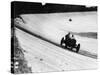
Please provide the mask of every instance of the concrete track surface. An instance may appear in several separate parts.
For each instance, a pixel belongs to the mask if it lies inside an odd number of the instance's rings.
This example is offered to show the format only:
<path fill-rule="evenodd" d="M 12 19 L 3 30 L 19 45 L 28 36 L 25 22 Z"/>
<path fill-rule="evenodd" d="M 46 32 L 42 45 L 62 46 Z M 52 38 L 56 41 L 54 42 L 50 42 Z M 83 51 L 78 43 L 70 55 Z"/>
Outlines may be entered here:
<path fill-rule="evenodd" d="M 81 13 L 62 13 L 56 14 L 58 13 L 52 14 L 25 14 L 19 15 L 22 17 L 20 18 L 16 18 L 15 21 L 16 28 L 15 29 L 15 34 L 18 39 L 19 42 L 21 47 L 25 50 L 24 54 L 29 66 L 32 67 L 32 72 L 50 72 L 54 71 L 77 70 L 96 69 L 97 67 L 97 47 L 98 49 L 97 39 L 87 38 L 89 37 L 83 37 L 75 35 L 75 37 L 80 44 L 81 44 L 81 48 L 79 52 L 80 53 L 76 53 L 63 48 L 60 46 L 60 42 L 61 38 L 67 34 L 70 31 L 81 33 L 82 32 L 97 32 L 97 13 L 95 12 L 85 12 Z M 72 22 L 69 22 L 70 17 L 72 20 Z"/>
<path fill-rule="evenodd" d="M 32 72 L 47 72 L 60 71 L 77 70 L 92 69 L 96 69 L 97 67 L 97 60 L 92 58 L 77 54 L 73 52 L 68 51 L 61 48 L 50 43 L 46 41 L 42 40 L 41 39 L 31 35 L 17 28 L 16 29 L 16 35 L 19 41 L 20 45 L 26 52 L 24 53 L 25 55 L 26 60 L 28 61 L 28 66 L 32 67 Z"/>

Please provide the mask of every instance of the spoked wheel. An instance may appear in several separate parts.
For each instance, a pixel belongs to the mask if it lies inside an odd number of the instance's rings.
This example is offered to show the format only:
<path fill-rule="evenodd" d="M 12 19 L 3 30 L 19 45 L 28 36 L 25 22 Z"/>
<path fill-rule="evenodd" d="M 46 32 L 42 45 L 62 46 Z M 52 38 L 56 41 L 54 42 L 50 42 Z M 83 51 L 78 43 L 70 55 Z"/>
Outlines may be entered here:
<path fill-rule="evenodd" d="M 79 43 L 76 49 L 77 54 L 78 53 L 80 48 L 80 44 Z"/>

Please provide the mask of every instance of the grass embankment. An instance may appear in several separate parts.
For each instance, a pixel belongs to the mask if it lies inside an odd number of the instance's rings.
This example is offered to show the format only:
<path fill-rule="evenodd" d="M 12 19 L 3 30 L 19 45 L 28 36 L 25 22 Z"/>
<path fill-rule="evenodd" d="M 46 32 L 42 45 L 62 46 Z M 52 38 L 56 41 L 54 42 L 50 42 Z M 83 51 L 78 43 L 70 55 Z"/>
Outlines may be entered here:
<path fill-rule="evenodd" d="M 29 68 L 27 64 L 29 63 L 25 60 L 24 54 L 25 50 L 24 50 L 20 47 L 19 42 L 16 36 L 14 36 L 13 38 L 12 36 L 11 43 L 12 41 L 11 47 L 12 45 L 11 49 L 12 47 L 11 51 L 12 55 L 11 53 L 11 73 L 17 74 L 28 73 L 32 73 L 31 68 L 30 66 Z"/>

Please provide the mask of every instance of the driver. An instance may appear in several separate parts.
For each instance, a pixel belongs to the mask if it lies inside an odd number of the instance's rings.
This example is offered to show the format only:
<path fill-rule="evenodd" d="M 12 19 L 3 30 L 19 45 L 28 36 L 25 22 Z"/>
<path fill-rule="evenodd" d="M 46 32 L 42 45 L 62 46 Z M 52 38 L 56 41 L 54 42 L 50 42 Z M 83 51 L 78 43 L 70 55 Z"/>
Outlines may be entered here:
<path fill-rule="evenodd" d="M 71 44 L 74 46 L 76 44 L 76 40 L 74 36 L 75 35 L 72 35 L 71 40 Z"/>
<path fill-rule="evenodd" d="M 70 34 L 71 36 L 70 31 L 65 37 L 66 44 L 69 44 L 71 39 L 70 36 Z"/>
<path fill-rule="evenodd" d="M 68 40 L 70 37 L 70 32 L 65 36 L 65 40 Z"/>

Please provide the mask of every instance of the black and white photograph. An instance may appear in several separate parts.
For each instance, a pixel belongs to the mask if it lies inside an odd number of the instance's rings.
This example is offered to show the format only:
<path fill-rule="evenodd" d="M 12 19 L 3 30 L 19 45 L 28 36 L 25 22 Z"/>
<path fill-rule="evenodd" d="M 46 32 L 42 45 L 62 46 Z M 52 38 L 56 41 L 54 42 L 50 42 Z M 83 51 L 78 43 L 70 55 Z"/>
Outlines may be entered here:
<path fill-rule="evenodd" d="M 80 5 L 69 4 L 49 3 L 32 2 L 18 1 L 12 1 L 11 4 L 11 73 L 16 74 L 33 73 L 37 73 L 56 72 L 75 71 L 82 70 L 86 70 L 97 69 L 98 67 L 97 61 L 98 57 L 98 10 L 98 6 Z"/>

